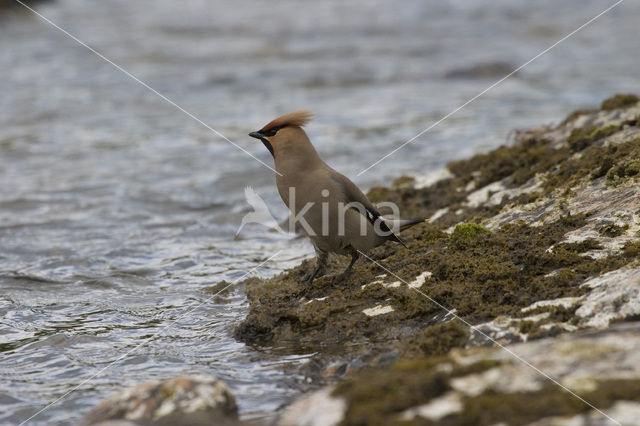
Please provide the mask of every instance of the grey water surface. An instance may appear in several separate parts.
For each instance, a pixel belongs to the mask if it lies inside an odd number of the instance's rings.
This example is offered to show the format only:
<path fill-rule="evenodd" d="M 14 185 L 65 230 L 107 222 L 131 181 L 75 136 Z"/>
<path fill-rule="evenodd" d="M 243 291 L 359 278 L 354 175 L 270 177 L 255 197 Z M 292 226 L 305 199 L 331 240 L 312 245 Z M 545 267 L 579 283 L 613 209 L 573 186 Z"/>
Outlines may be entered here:
<path fill-rule="evenodd" d="M 299 369 L 317 354 L 284 355 L 275 348 L 248 347 L 232 338 L 233 329 L 248 311 L 241 286 L 214 297 L 210 288 L 223 280 L 234 282 L 273 255 L 277 255 L 251 274 L 267 278 L 313 254 L 309 244 L 250 224 L 236 237 L 241 218 L 250 208 L 243 196 L 248 184 L 263 196 L 276 216 L 286 217 L 276 191 L 272 171 L 38 17 L 19 7 L 0 11 L 0 424 L 18 424 L 71 389 L 77 389 L 31 420 L 29 424 L 72 424 L 114 390 L 143 381 L 183 374 L 215 374 L 228 381 L 237 397 L 242 418 L 269 421 L 279 407 L 310 385 Z M 272 159 L 260 142 L 246 136 L 278 115 L 295 109 L 312 108 L 318 115 L 307 131 L 326 161 L 365 188 L 386 184 L 402 174 L 422 174 L 442 168 L 448 161 L 503 144 L 512 129 L 560 121 L 572 109 L 594 105 L 616 92 L 640 92 L 640 2 L 627 0 L 366 173 L 358 173 L 605 9 L 612 1 L 369 1 L 125 1 L 57 0 L 37 5 L 39 12 L 157 90 L 270 166 Z M 118 359 L 115 364 L 84 384 L 85 380 Z"/>

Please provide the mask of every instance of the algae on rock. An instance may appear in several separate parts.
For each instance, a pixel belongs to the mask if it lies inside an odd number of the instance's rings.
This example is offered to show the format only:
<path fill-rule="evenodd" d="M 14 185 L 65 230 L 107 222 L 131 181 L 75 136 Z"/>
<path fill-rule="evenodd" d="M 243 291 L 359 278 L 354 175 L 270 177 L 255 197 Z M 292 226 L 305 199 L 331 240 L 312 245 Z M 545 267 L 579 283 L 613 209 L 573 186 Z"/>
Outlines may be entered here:
<path fill-rule="evenodd" d="M 235 331 L 238 339 L 253 344 L 274 346 L 285 352 L 317 351 L 320 366 L 339 361 L 361 365 L 364 372 L 339 385 L 333 395 L 348 404 L 343 424 L 387 424 L 391 422 L 438 423 L 441 418 L 420 416 L 438 407 L 446 414 L 447 424 L 493 424 L 509 418 L 509 425 L 541 420 L 533 406 L 546 416 L 588 415 L 589 406 L 545 382 L 519 396 L 501 388 L 466 396 L 459 393 L 456 386 L 464 368 L 473 368 L 475 375 L 487 381 L 510 366 L 512 359 L 462 365 L 454 358 L 460 349 L 499 344 L 553 341 L 571 333 L 640 318 L 639 288 L 640 260 L 640 104 L 634 95 L 618 95 L 603 102 L 600 109 L 576 111 L 558 125 L 515 132 L 513 144 L 451 163 L 441 178 L 424 187 L 420 179 L 400 178 L 389 188 L 373 188 L 368 195 L 373 202 L 393 201 L 407 217 L 430 214 L 433 220 L 402 233 L 410 250 L 388 243 L 367 254 L 376 262 L 360 261 L 349 279 L 336 286 L 331 278 L 346 266 L 346 259 L 337 259 L 322 278 L 306 289 L 302 279 L 313 267 L 311 260 L 268 280 L 246 282 L 250 313 Z M 583 394 L 604 406 L 614 406 L 618 399 L 637 394 L 640 377 L 627 380 L 613 375 L 595 378 Z M 556 408 L 547 408 L 552 397 L 559 401 Z M 508 407 L 499 408 L 499 401 L 509 401 Z"/>

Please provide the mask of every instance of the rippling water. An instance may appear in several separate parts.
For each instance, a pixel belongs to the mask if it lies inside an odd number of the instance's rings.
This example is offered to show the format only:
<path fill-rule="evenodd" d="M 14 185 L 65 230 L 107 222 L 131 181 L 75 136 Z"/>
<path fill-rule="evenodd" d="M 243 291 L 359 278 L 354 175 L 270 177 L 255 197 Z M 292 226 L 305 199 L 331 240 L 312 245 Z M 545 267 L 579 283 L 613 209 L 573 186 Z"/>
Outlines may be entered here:
<path fill-rule="evenodd" d="M 307 384 L 298 369 L 314 355 L 285 356 L 265 349 L 247 347 L 231 338 L 231 329 L 244 317 L 247 307 L 242 288 L 234 288 L 212 299 L 211 287 L 223 280 L 233 282 L 277 252 L 277 256 L 252 273 L 268 277 L 310 255 L 311 249 L 304 240 L 284 238 L 252 225 L 234 237 L 242 215 L 248 211 L 242 189 L 251 184 L 281 218 L 286 214 L 275 190 L 272 172 L 54 28 L 24 10 L 0 14 L 0 423 L 17 424 L 153 335 L 160 334 L 32 420 L 30 424 L 71 424 L 113 390 L 145 380 L 194 373 L 218 374 L 231 384 L 244 418 L 266 418 Z M 368 172 L 356 178 L 357 173 L 499 79 L 503 74 L 446 79 L 447 72 L 497 60 L 519 66 L 611 4 L 603 1 L 543 2 L 514 1 L 468 2 L 408 1 L 255 2 L 159 1 L 152 2 L 59 0 L 39 6 L 39 11 L 270 165 L 270 156 L 260 143 L 245 136 L 279 114 L 300 108 L 314 108 L 318 117 L 307 130 L 324 158 L 365 187 L 385 183 L 388 177 L 440 168 L 448 161 L 504 142 L 510 129 L 557 121 L 571 109 L 593 105 L 615 92 L 638 92 L 640 77 L 638 30 L 640 3 L 627 1 Z"/>

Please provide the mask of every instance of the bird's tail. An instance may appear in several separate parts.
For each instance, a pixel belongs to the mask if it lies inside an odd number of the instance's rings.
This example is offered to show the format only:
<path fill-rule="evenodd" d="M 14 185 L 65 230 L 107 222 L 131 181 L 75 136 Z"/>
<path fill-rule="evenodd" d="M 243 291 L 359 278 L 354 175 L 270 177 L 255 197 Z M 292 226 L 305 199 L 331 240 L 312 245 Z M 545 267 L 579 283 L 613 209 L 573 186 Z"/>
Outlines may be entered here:
<path fill-rule="evenodd" d="M 428 222 L 429 218 L 422 217 L 420 218 L 409 219 L 400 223 L 399 230 L 401 232 L 414 226 L 421 223 Z"/>
<path fill-rule="evenodd" d="M 406 248 L 408 248 L 407 244 L 396 234 L 420 223 L 426 222 L 430 219 L 426 218 L 420 218 L 405 220 L 401 220 L 393 222 L 393 228 L 390 227 L 384 219 L 380 217 L 381 221 L 380 225 L 382 230 L 388 233 L 386 239 L 397 242 L 401 244 Z"/>

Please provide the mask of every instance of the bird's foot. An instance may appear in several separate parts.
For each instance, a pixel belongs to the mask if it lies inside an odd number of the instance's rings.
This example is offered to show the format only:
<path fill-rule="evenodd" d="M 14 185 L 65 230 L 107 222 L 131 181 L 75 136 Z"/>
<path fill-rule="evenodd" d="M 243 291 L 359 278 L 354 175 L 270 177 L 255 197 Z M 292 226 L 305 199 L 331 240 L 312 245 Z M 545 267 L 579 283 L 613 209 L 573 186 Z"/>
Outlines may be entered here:
<path fill-rule="evenodd" d="M 323 270 L 315 270 L 304 276 L 304 282 L 305 286 L 310 287 L 315 279 L 319 278 L 325 275 L 325 271 Z"/>
<path fill-rule="evenodd" d="M 320 275 L 308 274 L 305 278 L 302 288 L 298 292 L 294 293 L 295 298 L 306 297 L 312 297 L 309 295 L 313 294 L 313 283 L 317 277 L 318 279 Z"/>
<path fill-rule="evenodd" d="M 305 286 L 298 291 L 292 294 L 292 296 L 296 299 L 302 298 L 305 297 L 310 289 L 310 287 L 305 285 Z"/>
<path fill-rule="evenodd" d="M 351 270 L 347 270 L 335 277 L 334 278 L 332 282 L 334 284 L 338 284 L 344 281 L 347 277 L 351 275 L 353 271 Z"/>

